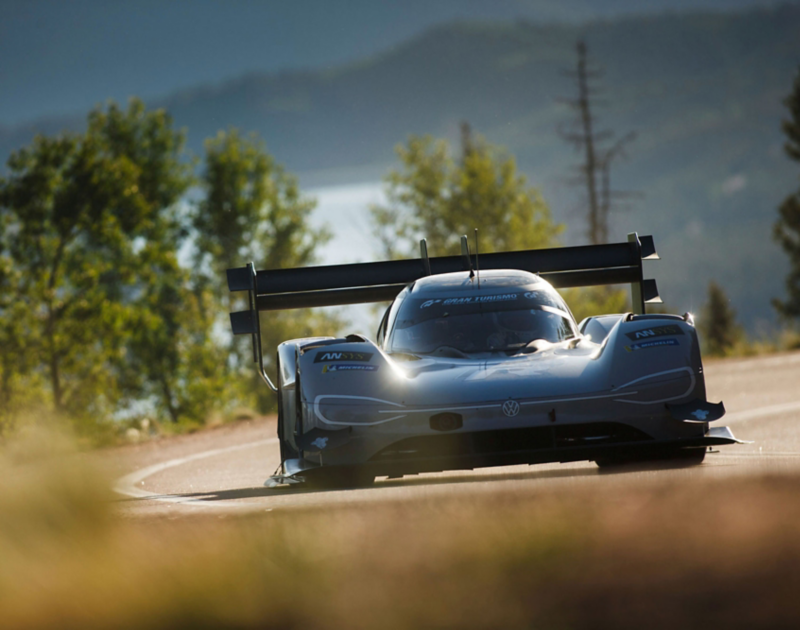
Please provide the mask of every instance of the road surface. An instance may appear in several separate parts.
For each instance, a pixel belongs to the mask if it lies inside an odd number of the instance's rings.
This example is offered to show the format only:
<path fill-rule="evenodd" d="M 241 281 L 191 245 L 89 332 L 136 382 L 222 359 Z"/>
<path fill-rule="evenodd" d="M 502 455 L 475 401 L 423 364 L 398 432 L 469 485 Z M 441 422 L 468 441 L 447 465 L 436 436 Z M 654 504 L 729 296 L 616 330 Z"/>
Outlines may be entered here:
<path fill-rule="evenodd" d="M 394 480 L 380 479 L 370 488 L 329 491 L 310 491 L 295 487 L 267 489 L 262 485 L 280 463 L 274 419 L 227 425 L 216 430 L 114 449 L 113 466 L 119 476 L 115 488 L 121 497 L 119 503 L 122 513 L 133 516 L 181 516 L 210 510 L 223 513 L 258 512 L 292 508 L 436 497 L 443 494 L 493 492 L 525 492 L 533 489 L 563 491 L 586 484 L 644 484 L 668 479 L 687 484 L 696 479 L 800 472 L 800 351 L 760 357 L 709 361 L 705 364 L 708 399 L 714 402 L 724 400 L 728 414 L 715 424 L 729 425 L 737 437 L 753 443 L 720 447 L 719 452 L 708 454 L 703 465 L 682 469 L 625 471 L 612 474 L 601 473 L 593 462 L 495 468 L 418 475 Z"/>

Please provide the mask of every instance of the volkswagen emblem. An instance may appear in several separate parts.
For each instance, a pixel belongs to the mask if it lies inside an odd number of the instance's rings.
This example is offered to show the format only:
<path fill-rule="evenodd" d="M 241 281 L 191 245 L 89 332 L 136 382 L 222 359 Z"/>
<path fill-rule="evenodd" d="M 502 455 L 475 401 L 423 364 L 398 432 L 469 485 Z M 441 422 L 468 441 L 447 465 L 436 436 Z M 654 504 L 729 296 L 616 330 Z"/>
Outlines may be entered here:
<path fill-rule="evenodd" d="M 520 410 L 520 406 L 518 402 L 512 399 L 509 399 L 503 403 L 502 409 L 504 414 L 508 417 L 513 417 L 517 415 Z"/>

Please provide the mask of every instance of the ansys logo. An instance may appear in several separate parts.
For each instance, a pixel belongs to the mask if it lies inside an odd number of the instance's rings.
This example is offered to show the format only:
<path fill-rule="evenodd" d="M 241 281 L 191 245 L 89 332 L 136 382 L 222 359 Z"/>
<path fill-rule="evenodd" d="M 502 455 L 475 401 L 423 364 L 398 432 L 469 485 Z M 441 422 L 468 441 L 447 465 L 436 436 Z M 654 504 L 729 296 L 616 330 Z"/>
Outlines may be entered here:
<path fill-rule="evenodd" d="M 314 362 L 316 363 L 325 362 L 335 362 L 339 361 L 356 362 L 370 362 L 373 355 L 373 353 L 366 352 L 355 352 L 333 351 L 321 351 L 316 354 Z"/>
<path fill-rule="evenodd" d="M 635 341 L 657 337 L 675 335 L 683 335 L 684 333 L 680 327 L 676 325 L 669 325 L 665 326 L 653 327 L 645 329 L 641 329 L 633 332 L 626 333 L 627 337 Z"/>

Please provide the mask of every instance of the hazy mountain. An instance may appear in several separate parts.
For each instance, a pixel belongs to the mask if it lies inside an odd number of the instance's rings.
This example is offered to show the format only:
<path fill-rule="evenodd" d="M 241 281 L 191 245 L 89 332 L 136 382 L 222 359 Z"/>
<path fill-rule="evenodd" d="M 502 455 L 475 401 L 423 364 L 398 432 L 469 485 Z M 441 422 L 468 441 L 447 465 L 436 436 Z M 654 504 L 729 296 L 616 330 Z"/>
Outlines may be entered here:
<path fill-rule="evenodd" d="M 579 198 L 563 183 L 578 158 L 555 132 L 572 114 L 557 100 L 574 95 L 574 87 L 562 71 L 575 65 L 575 39 L 586 36 L 592 60 L 606 69 L 601 83 L 607 105 L 596 111 L 603 125 L 621 134 L 635 130 L 639 137 L 613 172 L 615 188 L 641 192 L 629 211 L 617 215 L 612 232 L 622 238 L 627 231 L 652 232 L 664 261 L 653 268 L 665 298 L 677 309 L 700 310 L 708 281 L 715 278 L 726 289 L 743 320 L 753 329 L 758 321 L 772 319 L 769 297 L 781 294 L 786 261 L 768 237 L 778 202 L 798 184 L 796 169 L 782 154 L 780 124 L 782 105 L 800 61 L 800 6 L 789 6 L 736 13 L 665 14 L 570 24 L 458 22 L 438 26 L 380 53 L 334 69 L 252 74 L 221 84 L 187 90 L 163 100 L 181 126 L 188 127 L 191 146 L 199 152 L 204 138 L 229 125 L 261 133 L 273 154 L 310 184 L 378 179 L 394 161 L 392 148 L 410 133 L 429 133 L 456 139 L 459 120 L 469 120 L 477 131 L 508 147 L 534 182 L 540 184 L 558 219 L 570 221 L 569 242 L 581 242 Z M 32 128 L 0 132 L 0 151 L 5 153 L 29 139 Z M 81 121 L 41 121 L 35 127 L 48 131 Z"/>
<path fill-rule="evenodd" d="M 16 124 L 46 115 L 80 111 L 111 98 L 122 100 L 133 94 L 150 98 L 194 85 L 215 82 L 253 71 L 268 72 L 312 67 L 323 68 L 358 59 L 401 42 L 438 23 L 456 20 L 492 20 L 577 21 L 616 17 L 630 12 L 649 13 L 704 8 L 724 10 L 770 4 L 771 0 L 519 0 L 406 0 L 391 2 L 376 0 L 349 0 L 335 3 L 328 0 L 269 0 L 226 2 L 219 0 L 141 0 L 122 2 L 103 0 L 1 0 L 0 5 L 0 125 Z"/>

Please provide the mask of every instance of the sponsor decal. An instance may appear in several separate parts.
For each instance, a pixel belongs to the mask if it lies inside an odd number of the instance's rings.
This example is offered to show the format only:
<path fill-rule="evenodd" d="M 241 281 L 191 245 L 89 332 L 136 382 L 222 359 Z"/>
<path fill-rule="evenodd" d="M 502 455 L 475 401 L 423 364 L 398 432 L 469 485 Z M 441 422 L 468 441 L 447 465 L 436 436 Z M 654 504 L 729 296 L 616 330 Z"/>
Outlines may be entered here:
<path fill-rule="evenodd" d="M 530 299 L 535 299 L 539 298 L 539 292 L 537 291 L 532 291 L 530 292 L 526 292 L 524 295 L 525 298 Z"/>
<path fill-rule="evenodd" d="M 427 300 L 420 305 L 420 309 L 427 308 L 435 304 L 441 304 L 444 306 L 453 306 L 477 304 L 513 301 L 518 299 L 519 294 L 499 294 L 495 295 L 472 296 L 453 298 Z"/>
<path fill-rule="evenodd" d="M 699 420 L 705 420 L 709 414 L 709 412 L 701 409 L 697 409 L 690 414 Z"/>
<path fill-rule="evenodd" d="M 329 351 L 321 351 L 316 354 L 314 363 L 346 361 L 349 362 L 370 362 L 374 353 L 366 352 Z"/>
<path fill-rule="evenodd" d="M 676 325 L 668 325 L 662 326 L 648 328 L 626 333 L 627 337 L 634 341 L 664 336 L 677 335 L 683 335 L 684 333 L 680 327 Z"/>
<path fill-rule="evenodd" d="M 520 410 L 520 406 L 518 402 L 512 399 L 509 399 L 503 403 L 502 409 L 504 414 L 508 417 L 513 417 L 517 415 Z"/>
<path fill-rule="evenodd" d="M 349 371 L 360 371 L 362 372 L 367 371 L 372 372 L 377 371 L 378 367 L 374 365 L 352 364 L 333 364 L 331 365 L 325 365 L 323 368 L 322 373 Z"/>
<path fill-rule="evenodd" d="M 658 340 L 642 342 L 630 345 L 624 347 L 628 352 L 655 347 L 672 346 L 680 345 L 677 339 L 664 339 L 662 340 Z"/>
<path fill-rule="evenodd" d="M 311 445 L 316 447 L 320 449 L 321 450 L 325 448 L 327 444 L 329 438 L 325 437 L 319 437 L 315 439 L 315 440 L 311 442 Z"/>

